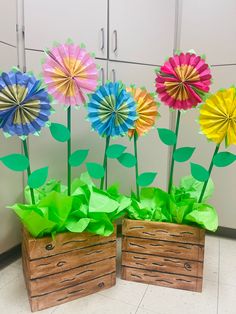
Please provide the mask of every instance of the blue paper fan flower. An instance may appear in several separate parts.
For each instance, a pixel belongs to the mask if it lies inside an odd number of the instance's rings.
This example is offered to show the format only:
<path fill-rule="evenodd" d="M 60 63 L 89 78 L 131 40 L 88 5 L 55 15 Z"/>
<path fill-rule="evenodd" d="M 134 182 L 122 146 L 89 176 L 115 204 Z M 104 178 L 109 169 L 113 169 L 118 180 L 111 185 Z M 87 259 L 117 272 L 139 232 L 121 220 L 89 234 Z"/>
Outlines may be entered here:
<path fill-rule="evenodd" d="M 41 87 L 41 81 L 38 80 L 32 75 L 13 70 L 8 73 L 2 73 L 0 76 L 0 126 L 7 135 L 16 135 L 22 137 L 26 136 L 31 133 L 33 134 L 37 134 L 49 119 L 51 112 L 50 97 L 44 88 Z"/>
<path fill-rule="evenodd" d="M 102 136 L 119 136 L 123 135 L 128 132 L 128 130 L 134 128 L 134 123 L 138 117 L 136 110 L 136 104 L 131 96 L 125 89 L 121 83 L 118 82 L 114 83 L 108 83 L 104 85 L 99 87 L 95 93 L 93 93 L 88 104 L 88 117 L 92 125 L 92 128 L 98 132 Z"/>

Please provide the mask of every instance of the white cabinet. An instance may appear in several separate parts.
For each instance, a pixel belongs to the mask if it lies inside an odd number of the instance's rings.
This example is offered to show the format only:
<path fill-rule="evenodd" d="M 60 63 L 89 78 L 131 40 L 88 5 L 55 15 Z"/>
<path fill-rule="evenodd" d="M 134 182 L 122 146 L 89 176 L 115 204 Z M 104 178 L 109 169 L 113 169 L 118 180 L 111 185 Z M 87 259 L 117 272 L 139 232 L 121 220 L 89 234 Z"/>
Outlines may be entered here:
<path fill-rule="evenodd" d="M 52 178 L 61 179 L 65 184 L 67 175 L 66 170 L 66 143 L 62 143 L 55 141 L 52 137 L 48 128 L 43 128 L 40 137 L 30 136 L 29 145 L 29 149 L 32 163 L 32 170 L 35 170 L 41 167 L 49 166 L 49 179 Z M 102 163 L 103 157 L 103 149 L 100 148 L 103 146 L 104 141 L 100 139 L 96 133 L 91 131 L 90 123 L 86 120 L 87 112 L 86 107 L 82 106 L 77 110 L 72 107 L 72 144 L 73 150 L 80 149 L 84 149 L 88 148 L 90 151 L 88 160 Z M 40 61 L 44 54 L 40 52 L 30 51 L 26 51 L 26 65 L 27 71 L 33 71 L 38 76 L 42 70 Z M 62 123 L 66 126 L 66 112 L 61 104 L 54 104 L 53 106 L 56 112 L 52 115 L 50 120 L 53 122 Z M 100 75 L 102 80 L 102 71 L 104 74 L 104 80 L 106 80 L 107 66 L 107 62 L 103 60 L 96 60 L 96 62 L 100 67 Z M 78 176 L 82 171 L 86 171 L 84 167 L 80 168 L 73 168 L 73 175 Z"/>
<path fill-rule="evenodd" d="M 16 46 L 16 26 L 17 4 L 17 0 L 0 0 L 1 15 L 0 24 L 0 41 Z"/>
<path fill-rule="evenodd" d="M 110 45 L 109 58 L 112 60 L 116 60 L 143 63 L 157 65 L 162 64 L 167 55 L 171 55 L 174 47 L 175 9 L 175 0 L 118 0 L 110 0 L 109 15 L 109 33 Z"/>
<path fill-rule="evenodd" d="M 236 33 L 236 1 L 234 0 L 189 0 L 182 0 L 182 20 L 180 28 L 181 30 L 180 41 L 180 49 L 185 50 L 193 49 L 200 54 L 206 54 L 207 60 L 210 64 L 227 64 L 236 63 L 236 47 L 235 43 Z"/>
<path fill-rule="evenodd" d="M 107 58 L 107 0 L 52 0 L 42 0 L 40 1 L 24 0 L 25 35 L 25 44 L 26 48 L 42 50 L 48 47 L 51 47 L 54 41 L 63 43 L 70 37 L 74 42 L 79 44 L 84 42 L 89 51 L 94 51 L 97 57 L 103 58 Z"/>
<path fill-rule="evenodd" d="M 168 148 L 160 143 L 157 133 L 156 127 L 162 127 L 169 128 L 169 109 L 163 105 L 159 109 L 161 116 L 157 121 L 156 126 L 145 136 L 140 137 L 138 141 L 139 161 L 139 172 L 157 171 L 158 174 L 154 184 L 163 188 L 166 188 L 168 165 Z M 151 92 L 155 91 L 154 85 L 155 79 L 155 67 L 151 66 L 139 65 L 116 62 L 108 62 L 108 77 L 111 81 L 115 76 L 116 80 L 120 80 L 127 85 L 134 84 L 138 87 L 144 86 Z M 134 176 L 134 168 L 125 170 L 122 166 L 115 161 L 110 160 L 109 163 L 109 182 L 121 182 L 122 189 L 125 193 L 129 193 L 132 186 L 134 190 L 135 181 Z M 115 143 L 121 143 L 128 146 L 128 151 L 134 154 L 133 147 L 133 141 L 130 141 L 127 136 L 125 137 L 112 140 Z"/>
<path fill-rule="evenodd" d="M 235 208 L 236 200 L 235 189 L 236 167 L 236 163 L 226 168 L 213 168 L 212 177 L 215 184 L 215 190 L 213 198 L 210 202 L 214 205 L 219 215 L 219 225 L 232 228 L 236 228 L 236 212 Z M 215 148 L 215 144 L 207 141 L 206 137 L 199 133 L 199 126 L 196 121 L 199 115 L 199 110 L 196 108 L 185 113 L 181 118 L 181 123 L 178 147 L 185 146 L 195 146 L 196 150 L 191 160 L 193 162 L 198 163 L 208 168 Z M 212 93 L 221 88 L 227 88 L 236 82 L 236 66 L 221 66 L 212 68 L 212 73 L 214 81 L 212 88 Z M 190 171 L 188 163 L 176 163 L 175 170 L 175 182 L 177 183 L 182 176 L 189 175 Z M 236 154 L 236 150 L 235 146 L 231 146 L 228 150 Z M 221 150 L 225 150 L 224 145 L 222 145 Z"/>

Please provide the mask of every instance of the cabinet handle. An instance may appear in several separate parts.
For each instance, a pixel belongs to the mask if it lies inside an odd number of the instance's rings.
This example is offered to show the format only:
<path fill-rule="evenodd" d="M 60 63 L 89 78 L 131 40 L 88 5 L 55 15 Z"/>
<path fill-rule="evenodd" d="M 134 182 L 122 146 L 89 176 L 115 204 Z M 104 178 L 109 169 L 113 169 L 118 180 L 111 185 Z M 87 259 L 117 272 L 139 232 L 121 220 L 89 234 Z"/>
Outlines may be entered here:
<path fill-rule="evenodd" d="M 101 34 L 101 44 L 100 49 L 103 50 L 105 46 L 105 38 L 104 34 L 105 36 L 104 29 L 105 28 L 101 28 L 100 30 Z"/>
<path fill-rule="evenodd" d="M 102 85 L 104 85 L 105 81 L 104 73 L 104 69 L 102 66 L 100 70 L 101 78 Z"/>
<path fill-rule="evenodd" d="M 116 73 L 114 69 L 112 69 L 111 73 L 112 71 L 112 82 L 114 83 L 116 80 Z"/>
<path fill-rule="evenodd" d="M 114 53 L 117 52 L 117 30 L 114 30 L 113 33 L 114 43 L 114 47 L 113 51 Z"/>

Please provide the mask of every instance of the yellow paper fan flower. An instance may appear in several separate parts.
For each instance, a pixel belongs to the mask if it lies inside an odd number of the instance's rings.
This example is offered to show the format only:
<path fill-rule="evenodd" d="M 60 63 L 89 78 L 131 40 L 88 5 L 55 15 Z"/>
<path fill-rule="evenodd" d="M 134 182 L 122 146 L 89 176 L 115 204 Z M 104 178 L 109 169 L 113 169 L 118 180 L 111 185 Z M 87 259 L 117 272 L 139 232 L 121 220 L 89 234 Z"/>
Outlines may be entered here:
<path fill-rule="evenodd" d="M 232 86 L 231 88 L 220 90 L 216 93 L 210 96 L 201 107 L 199 121 L 201 130 L 209 140 L 213 141 L 217 144 L 220 144 L 225 139 L 226 147 L 232 144 L 236 144 L 236 88 Z"/>
<path fill-rule="evenodd" d="M 128 134 L 130 138 L 131 137 L 133 136 L 135 131 L 136 131 L 138 136 L 140 136 L 146 133 L 152 128 L 155 123 L 155 120 L 158 115 L 158 105 L 153 96 L 148 92 L 144 89 L 132 87 L 127 87 L 126 89 L 131 95 L 134 99 L 137 105 L 137 108 L 138 118 L 135 122 L 134 128 L 129 130 Z"/>

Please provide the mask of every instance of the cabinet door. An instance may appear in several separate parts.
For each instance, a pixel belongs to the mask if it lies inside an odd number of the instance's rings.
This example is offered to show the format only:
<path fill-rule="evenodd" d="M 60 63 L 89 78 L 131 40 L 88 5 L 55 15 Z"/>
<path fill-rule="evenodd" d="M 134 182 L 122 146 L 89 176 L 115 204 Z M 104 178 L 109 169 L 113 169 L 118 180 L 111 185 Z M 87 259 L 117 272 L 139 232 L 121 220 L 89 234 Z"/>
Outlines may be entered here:
<path fill-rule="evenodd" d="M 147 1 L 139 0 L 110 0 L 109 16 L 110 26 L 110 45 L 109 58 L 112 60 L 117 60 L 151 64 L 155 65 L 162 64 L 164 59 L 173 52 L 174 44 L 175 9 L 175 0 L 145 0 Z"/>
<path fill-rule="evenodd" d="M 55 141 L 52 137 L 48 128 L 43 128 L 39 137 L 31 136 L 29 138 L 29 147 L 32 166 L 32 170 L 35 170 L 41 167 L 49 166 L 49 178 L 54 178 L 60 180 L 64 183 L 66 183 L 67 173 L 66 161 L 67 152 L 66 143 L 62 143 Z M 91 131 L 90 123 L 86 120 L 87 112 L 86 107 L 82 106 L 77 110 L 72 107 L 72 151 L 79 149 L 89 149 L 88 161 L 98 162 L 102 163 L 103 157 L 103 152 L 101 149 L 101 145 L 103 145 L 103 140 L 100 139 L 96 133 Z M 32 51 L 26 51 L 26 63 L 27 71 L 33 71 L 37 76 L 41 71 L 41 60 L 44 53 Z M 53 122 L 61 123 L 66 125 L 66 112 L 61 104 L 53 104 L 55 111 L 50 120 Z M 101 77 L 101 81 L 104 72 L 104 80 L 106 80 L 107 66 L 107 62 L 103 60 L 95 60 L 100 65 Z M 73 168 L 73 176 L 78 176 L 81 172 L 85 171 L 85 166 L 78 168 Z"/>
<path fill-rule="evenodd" d="M 60 0 L 62 1 L 52 0 L 49 1 L 45 0 L 38 1 L 24 0 L 25 35 L 25 44 L 27 48 L 42 50 L 47 47 L 51 47 L 54 41 L 64 43 L 69 37 L 76 43 L 84 43 L 89 51 L 94 51 L 97 57 L 106 58 L 107 52 L 107 0 Z"/>
<path fill-rule="evenodd" d="M 227 64 L 236 63 L 236 47 L 235 43 L 236 33 L 236 0 L 207 0 L 209 1 L 201 0 L 182 0 L 182 19 L 180 41 L 181 39 L 180 48 L 184 50 L 194 49 L 197 53 L 206 54 L 208 62 L 211 64 Z"/>
<path fill-rule="evenodd" d="M 16 0 L 0 0 L 1 15 L 0 24 L 0 41 L 16 46 L 16 16 L 17 12 L 16 7 L 17 5 Z"/>
<path fill-rule="evenodd" d="M 215 184 L 215 190 L 213 198 L 209 202 L 214 205 L 219 215 L 219 225 L 232 228 L 236 228 L 236 213 L 235 209 L 236 199 L 235 191 L 236 163 L 226 168 L 213 168 L 212 178 Z M 191 160 L 193 162 L 198 163 L 208 168 L 216 145 L 212 142 L 208 142 L 205 136 L 199 133 L 199 125 L 196 121 L 199 115 L 199 109 L 194 109 L 186 112 L 181 118 L 181 123 L 179 141 L 179 146 L 195 146 L 196 150 Z M 221 88 L 227 88 L 236 83 L 236 66 L 222 66 L 220 67 L 213 67 L 212 72 L 214 83 L 212 87 L 212 92 L 214 92 Z M 189 163 L 177 163 L 175 169 L 175 181 L 177 184 L 182 176 L 191 174 L 190 173 Z M 235 145 L 226 150 L 236 153 Z M 225 150 L 224 144 L 222 145 L 221 150 Z"/>
<path fill-rule="evenodd" d="M 139 173 L 148 172 L 157 172 L 158 174 L 154 184 L 166 189 L 168 172 L 169 156 L 168 148 L 160 142 L 157 134 L 156 127 L 162 127 L 169 128 L 169 109 L 163 105 L 159 109 L 161 116 L 157 121 L 156 126 L 145 136 L 140 137 L 138 141 L 139 163 Z M 111 80 L 120 80 L 127 85 L 134 84 L 140 87 L 144 86 L 151 92 L 155 91 L 154 85 L 155 79 L 155 67 L 149 66 L 130 64 L 118 62 L 108 62 L 108 78 Z M 132 168 L 127 170 L 115 161 L 109 160 L 109 183 L 116 182 L 116 181 L 121 182 L 121 185 L 124 192 L 129 193 L 132 187 L 134 191 L 135 181 L 135 170 Z M 129 152 L 134 153 L 133 145 L 133 141 L 130 141 L 127 136 L 125 137 L 112 140 L 116 143 L 121 143 L 127 146 Z"/>

